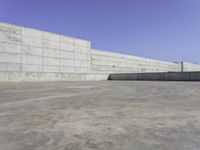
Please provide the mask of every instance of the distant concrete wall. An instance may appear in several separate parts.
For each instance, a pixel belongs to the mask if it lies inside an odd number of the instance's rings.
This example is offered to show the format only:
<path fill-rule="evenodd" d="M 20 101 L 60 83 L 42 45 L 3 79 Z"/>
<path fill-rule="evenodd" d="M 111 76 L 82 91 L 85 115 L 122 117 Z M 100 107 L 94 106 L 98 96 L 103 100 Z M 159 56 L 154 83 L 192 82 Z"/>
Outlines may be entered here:
<path fill-rule="evenodd" d="M 186 62 L 182 62 L 182 70 L 183 72 L 192 71 L 200 71 L 200 65 L 199 64 L 195 64 Z"/>
<path fill-rule="evenodd" d="M 58 80 L 63 81 L 86 80 L 106 80 L 109 73 L 118 73 L 151 72 L 181 71 L 181 65 L 179 64 L 139 57 L 109 52 L 93 49 L 91 47 L 91 42 L 86 40 L 79 39 L 38 30 L 14 25 L 0 22 L 0 82 L 19 81 L 51 81 Z M 199 65 L 184 63 L 184 70 L 189 71 L 200 70 Z"/>
<path fill-rule="evenodd" d="M 181 65 L 177 63 L 174 63 L 156 60 L 145 58 L 135 56 L 127 55 L 116 53 L 108 52 L 95 49 L 92 49 L 91 54 L 91 71 L 94 72 L 98 72 L 117 73 L 128 73 L 147 72 L 159 72 L 176 71 L 180 71 L 181 69 Z"/>

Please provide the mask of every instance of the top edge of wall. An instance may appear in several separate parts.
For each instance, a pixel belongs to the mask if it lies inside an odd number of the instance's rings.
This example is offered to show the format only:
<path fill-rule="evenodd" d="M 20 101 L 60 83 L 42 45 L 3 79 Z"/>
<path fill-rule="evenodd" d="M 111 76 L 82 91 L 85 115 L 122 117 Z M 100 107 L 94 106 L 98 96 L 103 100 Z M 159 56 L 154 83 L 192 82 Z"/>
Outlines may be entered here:
<path fill-rule="evenodd" d="M 117 52 L 115 52 L 104 50 L 99 49 L 95 48 L 92 48 L 92 50 L 96 51 L 100 51 L 113 54 L 116 55 L 121 55 L 123 58 L 123 56 L 126 57 L 126 56 L 131 57 L 135 57 L 139 59 L 145 59 L 149 60 L 162 62 L 166 63 L 177 64 L 182 64 L 180 62 L 176 62 L 178 63 L 174 62 L 167 61 L 156 59 L 145 57 L 138 56 L 134 55 L 125 54 Z"/>
<path fill-rule="evenodd" d="M 200 65 L 200 64 L 196 63 L 187 62 L 185 61 L 181 61 L 184 63 L 194 65 Z"/>
<path fill-rule="evenodd" d="M 91 41 L 90 40 L 82 39 L 84 38 L 79 38 L 75 37 L 62 34 L 54 32 L 46 31 L 47 30 L 38 29 L 33 27 L 29 27 L 21 25 L 18 25 L 14 23 L 9 23 L 4 21 L 0 21 L 0 24 L 6 24 L 6 25 L 18 27 L 23 28 L 35 30 L 42 32 L 44 32 L 57 35 L 60 36 L 62 36 L 75 39 L 76 40 L 81 40 L 87 42 L 91 44 Z"/>

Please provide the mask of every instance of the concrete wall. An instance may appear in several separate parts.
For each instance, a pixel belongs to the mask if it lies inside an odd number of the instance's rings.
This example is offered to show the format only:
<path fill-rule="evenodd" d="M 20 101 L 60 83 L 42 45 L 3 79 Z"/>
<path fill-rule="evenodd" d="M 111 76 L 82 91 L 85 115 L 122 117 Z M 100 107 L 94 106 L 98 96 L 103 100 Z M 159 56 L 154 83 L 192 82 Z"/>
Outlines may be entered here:
<path fill-rule="evenodd" d="M 96 74 L 90 73 L 48 73 L 30 72 L 0 72 L 0 82 L 26 82 L 43 81 L 88 81 L 103 80 L 107 80 L 109 75 L 110 74 L 106 74 L 100 73 L 101 74 L 94 73 Z"/>
<path fill-rule="evenodd" d="M 181 65 L 177 63 L 174 63 L 156 60 L 145 58 L 135 56 L 127 55 L 116 53 L 108 52 L 95 49 L 92 49 L 91 54 L 91 68 L 92 72 L 97 72 L 116 73 L 128 73 L 147 72 L 159 72 L 176 71 L 180 71 L 181 69 Z"/>
<path fill-rule="evenodd" d="M 47 32 L 43 32 L 38 30 L 28 28 L 20 27 L 4 23 L 0 23 L 0 71 L 7 71 L 30 72 L 47 72 L 56 73 L 61 72 L 61 73 L 65 72 L 74 73 L 90 73 L 90 42 L 88 41 L 77 39 L 56 34 Z"/>
<path fill-rule="evenodd" d="M 186 72 L 189 71 L 200 71 L 200 65 L 199 64 L 195 64 L 186 62 L 182 62 L 182 71 Z"/>
<path fill-rule="evenodd" d="M 155 73 L 128 73 L 114 74 L 110 74 L 109 76 L 109 80 L 150 80 L 167 81 L 200 81 L 200 72 L 159 72 Z"/>
<path fill-rule="evenodd" d="M 161 61 L 139 57 L 114 53 L 92 49 L 90 41 L 70 37 L 33 29 L 0 22 L 0 82 L 19 81 L 53 81 L 58 80 L 62 81 L 87 80 L 105 80 L 108 78 L 108 74 L 113 72 L 117 73 L 150 72 L 180 71 L 181 71 L 181 65 L 179 64 Z M 189 71 L 200 70 L 200 66 L 188 63 L 184 63 L 184 70 Z"/>

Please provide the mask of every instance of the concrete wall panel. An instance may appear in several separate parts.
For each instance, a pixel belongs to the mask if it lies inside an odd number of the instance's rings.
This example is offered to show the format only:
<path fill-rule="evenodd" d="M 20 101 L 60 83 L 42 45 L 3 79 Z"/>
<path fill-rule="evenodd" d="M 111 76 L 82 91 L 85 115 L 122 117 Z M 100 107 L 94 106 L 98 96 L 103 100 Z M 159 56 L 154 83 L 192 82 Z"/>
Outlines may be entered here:
<path fill-rule="evenodd" d="M 39 73 L 38 76 L 38 80 L 41 81 L 61 81 L 62 79 L 62 75 L 59 73 Z"/>
<path fill-rule="evenodd" d="M 67 66 L 74 67 L 74 63 L 73 59 L 60 59 L 60 65 L 63 66 Z"/>
<path fill-rule="evenodd" d="M 72 45 L 76 44 L 75 43 L 75 38 L 65 36 L 61 35 L 60 36 L 60 40 L 61 44 Z"/>
<path fill-rule="evenodd" d="M 183 68 L 184 73 L 185 72 L 190 71 L 200 71 L 200 65 L 199 64 L 195 64 L 186 62 L 182 62 Z"/>
<path fill-rule="evenodd" d="M 42 65 L 43 61 L 42 62 L 42 57 L 41 56 L 27 55 L 23 55 L 23 63 L 22 61 L 23 64 L 36 65 Z"/>
<path fill-rule="evenodd" d="M 74 60 L 75 59 L 75 55 L 74 52 L 72 52 L 60 51 L 60 58 L 62 58 L 68 60 Z"/>
<path fill-rule="evenodd" d="M 23 35 L 24 37 L 28 37 L 42 39 L 42 32 L 38 30 L 29 28 L 23 28 Z"/>
<path fill-rule="evenodd" d="M 58 34 L 47 32 L 42 32 L 43 34 L 43 38 L 44 42 L 45 40 L 49 41 L 50 39 L 50 41 L 59 42 L 60 39 Z"/>
<path fill-rule="evenodd" d="M 169 73 L 165 74 L 165 80 L 168 81 L 189 81 L 190 79 L 190 73 L 177 73 L 179 74 L 172 73 Z"/>
<path fill-rule="evenodd" d="M 79 39 L 75 39 L 75 43 L 77 46 L 84 47 L 90 47 L 90 42 L 85 40 Z"/>
<path fill-rule="evenodd" d="M 21 79 L 23 82 L 28 82 L 33 81 L 31 82 L 36 81 L 38 81 L 38 73 L 22 72 L 24 73 L 20 73 Z"/>
<path fill-rule="evenodd" d="M 20 54 L 22 51 L 22 46 L 20 45 L 8 43 L 1 43 L 0 41 L 0 53 L 7 53 Z"/>
<path fill-rule="evenodd" d="M 167 81 L 200 81 L 200 72 L 167 72 L 157 73 L 153 72 L 155 73 L 132 73 L 126 74 L 128 73 L 116 74 L 110 74 L 109 76 L 109 80 L 150 80 Z"/>
<path fill-rule="evenodd" d="M 192 72 L 190 75 L 191 80 L 196 81 L 200 81 L 200 72 Z"/>
<path fill-rule="evenodd" d="M 82 67 L 75 67 L 75 72 L 78 73 L 88 73 L 88 68 Z"/>
<path fill-rule="evenodd" d="M 51 57 L 60 58 L 60 50 L 56 49 L 53 49 L 43 48 L 43 56 L 46 57 Z"/>
<path fill-rule="evenodd" d="M 42 48 L 43 44 L 42 39 L 37 38 L 33 37 L 23 36 L 23 45 L 34 46 L 34 47 L 38 47 Z"/>
<path fill-rule="evenodd" d="M 22 72 L 10 72 L 9 75 L 9 81 L 12 82 L 19 82 L 23 81 L 22 74 L 21 76 Z"/>
<path fill-rule="evenodd" d="M 44 57 L 43 60 L 43 64 L 46 65 L 52 65 L 59 66 L 60 64 L 60 59 L 58 58 L 48 57 Z"/>
<path fill-rule="evenodd" d="M 11 71 L 9 72 L 17 71 L 21 71 L 22 65 L 21 64 L 13 63 L 0 63 L 0 72 Z"/>
<path fill-rule="evenodd" d="M 21 44 L 22 42 L 22 35 L 9 34 L 9 33 L 0 32 L 0 42 L 3 42 L 15 44 Z"/>
<path fill-rule="evenodd" d="M 96 75 L 94 74 L 90 74 L 86 76 L 86 80 L 89 81 L 95 81 L 96 79 Z"/>
<path fill-rule="evenodd" d="M 9 72 L 1 72 L 0 70 L 0 82 L 10 82 L 9 77 Z"/>
<path fill-rule="evenodd" d="M 25 45 L 22 47 L 23 55 L 30 55 L 39 56 L 43 56 L 43 49 L 39 47 L 29 46 Z"/>
<path fill-rule="evenodd" d="M 0 62 L 15 63 L 22 63 L 22 58 L 20 54 L 16 54 L 12 53 L 14 54 L 10 53 L 0 53 Z"/>
<path fill-rule="evenodd" d="M 22 42 L 22 34 L 23 28 L 16 26 L 4 23 L 1 23 L 0 26 L 0 41 L 3 42 L 18 44 L 21 44 Z"/>
<path fill-rule="evenodd" d="M 52 72 L 56 73 L 60 72 L 60 66 L 46 65 L 43 66 L 43 70 L 44 74 L 45 72 L 49 73 L 47 72 Z"/>
<path fill-rule="evenodd" d="M 60 43 L 60 50 L 65 51 L 74 52 L 75 50 L 75 45 L 73 44 L 64 43 Z"/>
<path fill-rule="evenodd" d="M 131 56 L 120 54 L 109 52 L 102 51 L 94 49 L 90 52 L 92 52 L 91 57 L 91 64 L 92 72 L 120 72 L 124 73 L 139 72 L 153 72 L 172 71 L 180 71 L 180 64 L 173 63 L 161 61 L 154 60 L 140 57 Z"/>
<path fill-rule="evenodd" d="M 65 73 L 73 73 L 74 71 L 74 67 L 70 67 L 62 66 L 61 65 L 60 72 Z"/>
<path fill-rule="evenodd" d="M 43 66 L 41 65 L 35 65 L 31 64 L 33 65 L 23 64 L 22 67 L 22 71 L 25 72 L 42 72 L 43 70 Z"/>
<path fill-rule="evenodd" d="M 60 43 L 58 41 L 44 40 L 43 41 L 43 48 L 51 49 L 55 49 L 59 50 L 60 48 Z"/>

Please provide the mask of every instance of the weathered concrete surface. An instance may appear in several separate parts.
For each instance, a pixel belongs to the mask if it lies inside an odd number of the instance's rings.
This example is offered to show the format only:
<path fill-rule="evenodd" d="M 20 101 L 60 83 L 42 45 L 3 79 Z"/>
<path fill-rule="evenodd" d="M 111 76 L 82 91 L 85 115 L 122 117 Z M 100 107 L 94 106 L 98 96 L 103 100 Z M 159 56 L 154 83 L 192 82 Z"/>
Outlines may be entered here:
<path fill-rule="evenodd" d="M 38 30 L 14 25 L 0 22 L 0 72 L 28 72 L 32 73 L 36 72 L 41 73 L 90 73 L 90 60 L 91 42 L 86 40 L 79 39 L 48 32 Z"/>
<path fill-rule="evenodd" d="M 195 64 L 186 62 L 182 62 L 182 71 L 185 71 L 183 72 L 188 71 L 200 71 L 200 65 L 199 64 Z"/>
<path fill-rule="evenodd" d="M 164 72 L 171 71 L 175 72 L 177 71 L 181 71 L 181 65 L 182 64 L 163 61 L 152 59 L 135 56 L 131 55 L 127 55 L 118 53 L 104 51 L 95 49 L 91 49 L 91 69 L 93 72 L 119 73 L 134 73 L 153 72 Z M 191 63 L 191 66 L 188 67 L 189 70 L 192 65 Z"/>
<path fill-rule="evenodd" d="M 48 73 L 30 72 L 0 72 L 0 82 L 31 82 L 48 81 L 96 81 L 107 80 L 109 75 L 108 74 L 100 73 Z"/>
<path fill-rule="evenodd" d="M 167 81 L 200 81 L 200 72 L 163 72 L 161 73 L 155 72 L 151 73 L 128 73 L 114 74 L 110 74 L 108 78 L 110 80 L 150 80 Z"/>
<path fill-rule="evenodd" d="M 113 82 L 108 82 L 72 82 L 24 83 L 0 83 L 0 149 L 3 150 L 94 150 L 187 150 L 199 150 L 200 146 L 200 83 L 196 82 L 153 82 L 139 81 L 121 82 L 117 81 Z"/>

